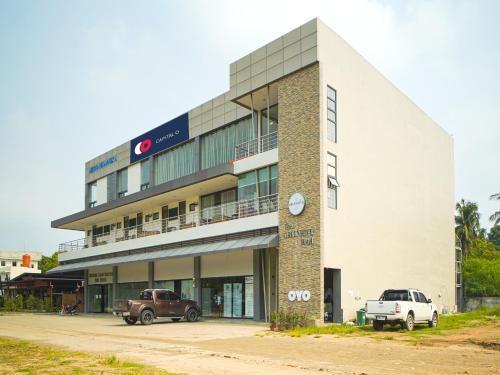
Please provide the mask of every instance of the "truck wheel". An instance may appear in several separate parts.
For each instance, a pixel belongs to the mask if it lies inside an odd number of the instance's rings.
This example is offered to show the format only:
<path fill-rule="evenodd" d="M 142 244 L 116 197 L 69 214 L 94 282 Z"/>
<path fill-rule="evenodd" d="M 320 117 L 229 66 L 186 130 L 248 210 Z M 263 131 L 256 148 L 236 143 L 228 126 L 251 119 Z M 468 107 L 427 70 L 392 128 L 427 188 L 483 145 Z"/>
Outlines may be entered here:
<path fill-rule="evenodd" d="M 190 322 L 194 322 L 198 320 L 198 312 L 195 308 L 190 308 L 186 314 L 186 319 Z"/>
<path fill-rule="evenodd" d="M 404 323 L 404 328 L 409 331 L 412 331 L 414 328 L 414 318 L 412 314 L 410 312 L 407 316 L 406 320 Z"/>
<path fill-rule="evenodd" d="M 145 325 L 149 325 L 152 324 L 154 317 L 154 315 L 152 311 L 148 309 L 144 310 L 143 310 L 140 317 L 141 323 L 141 324 Z"/>
<path fill-rule="evenodd" d="M 133 325 L 137 322 L 137 318 L 127 316 L 123 318 L 125 322 L 129 325 Z"/>
<path fill-rule="evenodd" d="M 432 320 L 428 322 L 428 325 L 430 328 L 437 327 L 438 323 L 438 317 L 437 312 L 434 312 L 433 315 Z"/>
<path fill-rule="evenodd" d="M 373 322 L 373 327 L 375 331 L 379 331 L 383 330 L 383 322 L 382 322 L 375 320 Z"/>

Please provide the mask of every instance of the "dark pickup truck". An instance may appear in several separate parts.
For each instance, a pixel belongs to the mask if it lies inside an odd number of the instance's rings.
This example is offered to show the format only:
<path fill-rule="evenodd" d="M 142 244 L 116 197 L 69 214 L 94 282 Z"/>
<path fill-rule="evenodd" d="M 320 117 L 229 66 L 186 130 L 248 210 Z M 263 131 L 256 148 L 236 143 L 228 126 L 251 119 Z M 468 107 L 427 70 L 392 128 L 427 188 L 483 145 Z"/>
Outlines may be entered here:
<path fill-rule="evenodd" d="M 154 319 L 161 317 L 166 317 L 170 318 L 175 322 L 179 321 L 183 318 L 191 322 L 197 321 L 201 313 L 200 309 L 196 302 L 192 300 L 181 299 L 176 293 L 166 289 L 147 289 L 140 292 L 139 299 L 135 300 L 115 300 L 113 306 L 113 314 L 116 316 L 121 316 L 127 324 L 131 325 L 135 324 L 138 320 L 144 325 L 148 325 L 152 323 Z"/>

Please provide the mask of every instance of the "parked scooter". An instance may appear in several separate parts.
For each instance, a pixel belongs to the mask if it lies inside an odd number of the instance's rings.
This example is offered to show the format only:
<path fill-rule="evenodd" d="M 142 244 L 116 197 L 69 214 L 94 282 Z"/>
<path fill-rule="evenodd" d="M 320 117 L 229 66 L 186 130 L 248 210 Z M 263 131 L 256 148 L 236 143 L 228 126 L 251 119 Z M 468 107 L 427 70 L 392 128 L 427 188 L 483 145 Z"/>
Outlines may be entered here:
<path fill-rule="evenodd" d="M 77 315 L 80 311 L 78 305 L 82 302 L 78 300 L 75 304 L 71 305 L 72 304 L 63 305 L 65 304 L 62 305 L 60 310 L 58 311 L 59 315 Z"/>

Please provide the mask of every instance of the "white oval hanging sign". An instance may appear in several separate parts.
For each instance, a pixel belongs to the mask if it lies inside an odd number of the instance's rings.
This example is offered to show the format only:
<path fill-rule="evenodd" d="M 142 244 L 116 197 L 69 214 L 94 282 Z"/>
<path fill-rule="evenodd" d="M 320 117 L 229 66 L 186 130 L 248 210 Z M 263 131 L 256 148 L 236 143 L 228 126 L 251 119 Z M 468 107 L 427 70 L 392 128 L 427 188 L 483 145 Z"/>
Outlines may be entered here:
<path fill-rule="evenodd" d="M 300 215 L 304 210 L 306 206 L 306 199 L 303 194 L 297 192 L 291 195 L 288 202 L 288 207 L 290 214 L 294 215 L 295 216 Z"/>

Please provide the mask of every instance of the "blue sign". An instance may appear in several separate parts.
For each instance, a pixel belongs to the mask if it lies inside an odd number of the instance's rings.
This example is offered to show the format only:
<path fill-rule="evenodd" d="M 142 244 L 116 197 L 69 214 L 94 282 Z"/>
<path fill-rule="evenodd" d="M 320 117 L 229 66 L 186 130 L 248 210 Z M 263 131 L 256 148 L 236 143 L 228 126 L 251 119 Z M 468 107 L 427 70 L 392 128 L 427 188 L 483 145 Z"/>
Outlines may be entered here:
<path fill-rule="evenodd" d="M 108 165 L 113 163 L 117 161 L 117 157 L 115 156 L 113 156 L 97 164 L 92 166 L 89 170 L 89 174 L 94 173 L 99 170 L 107 166 Z"/>
<path fill-rule="evenodd" d="M 131 164 L 155 154 L 173 147 L 189 139 L 189 127 L 188 112 L 140 136 L 135 138 L 131 141 L 130 152 L 130 162 Z"/>

